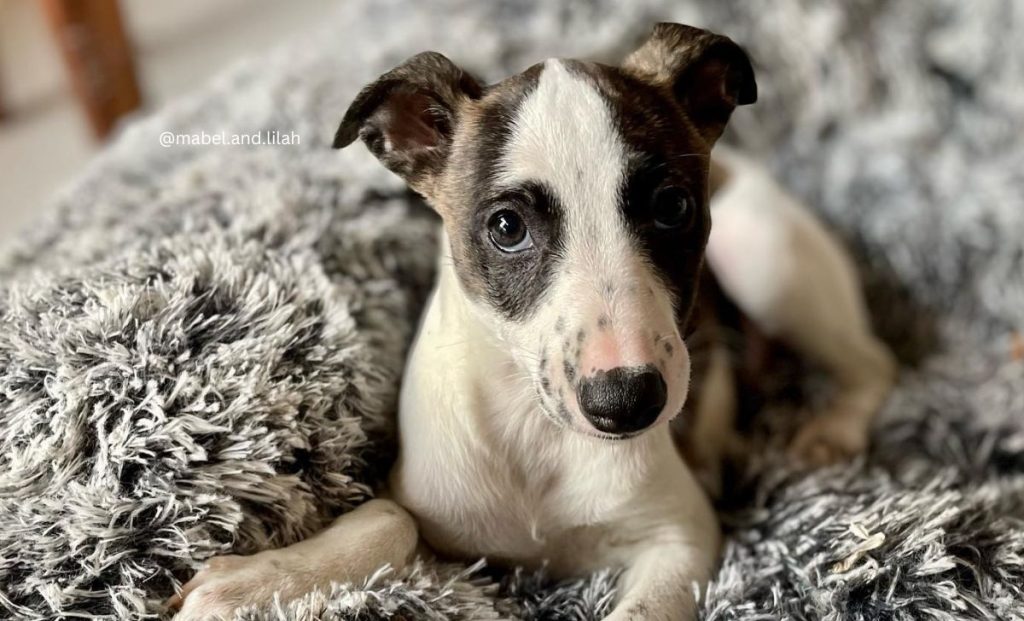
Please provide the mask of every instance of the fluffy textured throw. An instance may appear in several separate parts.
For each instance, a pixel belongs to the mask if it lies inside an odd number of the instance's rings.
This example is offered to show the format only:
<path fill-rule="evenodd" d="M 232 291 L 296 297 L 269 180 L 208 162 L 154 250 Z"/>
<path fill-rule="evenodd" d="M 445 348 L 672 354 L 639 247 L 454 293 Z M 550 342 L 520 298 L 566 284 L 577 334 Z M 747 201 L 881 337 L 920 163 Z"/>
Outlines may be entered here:
<path fill-rule="evenodd" d="M 549 56 L 605 56 L 624 51 L 657 20 L 683 21 L 724 32 L 746 46 L 755 60 L 762 97 L 757 105 L 737 112 L 729 139 L 762 159 L 846 239 L 860 263 L 877 326 L 905 362 L 900 382 L 875 427 L 871 452 L 853 464 L 801 473 L 779 452 L 792 417 L 770 415 L 796 393 L 814 395 L 813 374 L 778 372 L 778 396 L 748 431 L 757 446 L 748 464 L 737 468 L 720 511 L 728 536 L 720 572 L 700 597 L 704 619 L 1024 619 L 1024 160 L 1024 13 L 1016 1 L 791 0 L 763 5 L 736 0 L 635 0 L 430 1 L 346 0 L 319 31 L 235 66 L 212 83 L 147 118 L 135 120 L 58 199 L 45 218 L 4 249 L 0 264 L 0 617 L 19 619 L 160 619 L 162 601 L 208 557 L 293 543 L 367 498 L 391 459 L 396 389 L 404 355 L 432 277 L 437 223 L 360 145 L 338 153 L 328 147 L 337 122 L 359 87 L 414 52 L 436 48 L 491 82 Z M 244 614 L 246 619 L 598 619 L 612 606 L 615 572 L 555 585 L 536 573 L 426 563 Z M 297 133 L 299 146 L 159 146 L 159 133 L 274 132 Z"/>

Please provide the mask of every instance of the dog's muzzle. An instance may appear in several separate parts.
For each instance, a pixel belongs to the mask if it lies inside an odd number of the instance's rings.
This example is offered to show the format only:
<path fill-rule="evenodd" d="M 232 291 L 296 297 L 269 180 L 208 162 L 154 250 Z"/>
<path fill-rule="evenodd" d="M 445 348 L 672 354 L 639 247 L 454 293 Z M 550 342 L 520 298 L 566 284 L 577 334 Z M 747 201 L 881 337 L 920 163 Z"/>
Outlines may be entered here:
<path fill-rule="evenodd" d="M 639 367 L 620 367 L 598 372 L 593 375 L 581 378 L 577 391 L 577 398 L 582 412 L 586 418 L 598 431 L 619 435 L 635 433 L 647 428 L 657 420 L 666 403 L 667 397 L 667 386 L 661 374 L 652 364 Z"/>

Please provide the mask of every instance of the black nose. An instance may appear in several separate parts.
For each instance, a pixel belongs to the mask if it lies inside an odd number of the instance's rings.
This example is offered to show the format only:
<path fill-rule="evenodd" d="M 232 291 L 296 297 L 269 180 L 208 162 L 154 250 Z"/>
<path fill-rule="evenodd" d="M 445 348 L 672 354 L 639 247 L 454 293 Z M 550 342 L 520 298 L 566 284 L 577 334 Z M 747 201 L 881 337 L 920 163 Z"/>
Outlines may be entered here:
<path fill-rule="evenodd" d="M 666 383 L 658 370 L 652 364 L 640 367 L 621 367 L 606 371 L 600 371 L 592 376 L 582 378 L 577 389 L 577 397 L 584 416 L 601 432 L 623 434 L 639 431 L 652 424 L 665 406 L 667 395 Z"/>

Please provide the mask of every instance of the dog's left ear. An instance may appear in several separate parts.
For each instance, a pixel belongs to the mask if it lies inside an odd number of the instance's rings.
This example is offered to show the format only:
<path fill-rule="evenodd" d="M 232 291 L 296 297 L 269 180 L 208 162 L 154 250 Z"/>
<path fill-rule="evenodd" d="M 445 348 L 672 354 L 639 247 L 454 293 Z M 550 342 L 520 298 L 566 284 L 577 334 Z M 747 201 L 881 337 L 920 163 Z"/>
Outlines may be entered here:
<path fill-rule="evenodd" d="M 671 23 L 658 23 L 648 40 L 624 60 L 621 67 L 643 79 L 668 88 L 710 146 L 719 138 L 735 106 L 753 103 L 757 98 L 757 89 L 751 62 L 742 48 L 727 37 L 689 26 Z"/>
<path fill-rule="evenodd" d="M 445 167 L 460 105 L 468 99 L 478 99 L 482 93 L 480 85 L 466 72 L 437 52 L 423 52 L 407 60 L 362 89 L 351 104 L 335 134 L 333 147 L 340 150 L 360 137 L 370 150 L 386 167 L 405 179 L 413 189 L 429 197 L 435 178 Z"/>

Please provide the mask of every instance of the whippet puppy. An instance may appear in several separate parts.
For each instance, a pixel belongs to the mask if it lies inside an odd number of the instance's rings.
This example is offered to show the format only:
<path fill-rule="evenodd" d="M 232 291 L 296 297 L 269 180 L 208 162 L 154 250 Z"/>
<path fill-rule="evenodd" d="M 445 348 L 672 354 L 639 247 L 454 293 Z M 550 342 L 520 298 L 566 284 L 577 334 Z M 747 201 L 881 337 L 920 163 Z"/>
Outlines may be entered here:
<path fill-rule="evenodd" d="M 734 153 L 712 160 L 711 151 L 735 107 L 756 101 L 755 73 L 745 52 L 727 37 L 679 24 L 658 24 L 649 39 L 618 66 L 550 59 L 492 86 L 483 86 L 440 53 L 419 53 L 360 91 L 336 132 L 335 148 L 361 139 L 378 159 L 424 197 L 444 222 L 437 281 L 403 377 L 398 423 L 400 452 L 383 499 L 368 502 L 308 541 L 251 556 L 214 558 L 175 598 L 179 620 L 229 615 L 240 606 L 297 597 L 317 586 L 362 579 L 383 565 L 404 566 L 421 543 L 446 556 L 533 567 L 545 564 L 554 576 L 577 576 L 610 565 L 624 568 L 612 619 L 693 619 L 696 591 L 714 575 L 721 536 L 713 507 L 681 454 L 668 424 L 683 408 L 691 388 L 691 359 L 684 338 L 706 263 L 723 293 L 761 329 L 821 363 L 839 381 L 836 401 L 797 435 L 792 450 L 809 461 L 826 462 L 856 454 L 866 447 L 869 423 L 890 387 L 894 365 L 887 351 L 872 334 L 851 262 L 825 230 L 760 168 Z M 683 442 L 714 488 L 716 465 L 727 445 L 735 405 L 728 359 L 718 348 L 695 391 L 704 391 Z"/>

